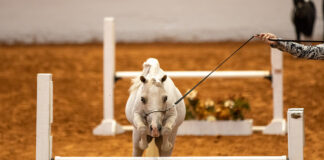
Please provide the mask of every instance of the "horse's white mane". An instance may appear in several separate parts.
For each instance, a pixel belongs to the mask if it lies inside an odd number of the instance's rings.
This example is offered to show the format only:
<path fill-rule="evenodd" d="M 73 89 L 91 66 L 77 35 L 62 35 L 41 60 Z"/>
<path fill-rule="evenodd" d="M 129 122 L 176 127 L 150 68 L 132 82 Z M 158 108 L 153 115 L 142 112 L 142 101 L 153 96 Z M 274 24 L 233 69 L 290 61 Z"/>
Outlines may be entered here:
<path fill-rule="evenodd" d="M 143 71 L 141 76 L 144 76 L 146 79 L 151 80 L 152 80 L 153 83 L 158 83 L 159 80 L 158 77 L 160 73 L 160 66 L 158 60 L 154 58 L 150 58 L 146 60 L 147 61 L 143 63 Z M 132 80 L 132 85 L 129 89 L 129 92 L 131 92 L 135 91 L 141 86 L 142 82 L 140 80 L 139 76 L 133 79 Z"/>

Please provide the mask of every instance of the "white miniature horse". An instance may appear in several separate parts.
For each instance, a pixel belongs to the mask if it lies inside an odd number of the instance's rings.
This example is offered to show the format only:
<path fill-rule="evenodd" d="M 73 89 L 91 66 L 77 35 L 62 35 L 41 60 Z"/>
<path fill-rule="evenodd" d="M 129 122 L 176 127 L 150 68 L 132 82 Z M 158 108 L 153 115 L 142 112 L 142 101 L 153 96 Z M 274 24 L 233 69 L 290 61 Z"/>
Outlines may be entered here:
<path fill-rule="evenodd" d="M 126 116 L 129 122 L 134 126 L 133 135 L 133 156 L 142 156 L 143 152 L 148 146 L 152 139 L 155 138 L 155 142 L 159 151 L 159 156 L 171 156 L 178 128 L 185 118 L 185 105 L 183 100 L 175 106 L 172 104 L 182 97 L 180 92 L 176 87 L 171 79 L 165 75 L 164 71 L 161 69 L 157 60 L 153 58 L 149 58 L 143 65 L 143 72 L 141 76 L 133 79 L 133 84 L 130 89 L 130 94 L 126 106 Z"/>

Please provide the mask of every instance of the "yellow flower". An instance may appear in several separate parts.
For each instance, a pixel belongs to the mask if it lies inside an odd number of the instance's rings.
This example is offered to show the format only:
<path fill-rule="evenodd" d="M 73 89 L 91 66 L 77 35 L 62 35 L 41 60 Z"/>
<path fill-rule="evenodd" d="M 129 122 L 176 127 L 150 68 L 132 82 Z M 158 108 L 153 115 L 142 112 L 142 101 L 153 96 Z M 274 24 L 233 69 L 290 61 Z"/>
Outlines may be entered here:
<path fill-rule="evenodd" d="M 205 102 L 205 104 L 206 108 L 212 106 L 216 105 L 215 104 L 213 100 L 209 99 L 208 98 Z"/>
<path fill-rule="evenodd" d="M 230 100 L 228 100 L 224 102 L 224 107 L 232 109 L 233 108 L 235 104 L 234 101 Z"/>
<path fill-rule="evenodd" d="M 216 118 L 214 116 L 210 115 L 208 116 L 207 116 L 206 120 L 209 121 L 216 121 Z"/>
<path fill-rule="evenodd" d="M 215 110 L 215 104 L 213 100 L 209 99 L 207 99 L 204 104 L 205 110 L 208 112 L 214 112 Z"/>
<path fill-rule="evenodd" d="M 193 100 L 197 98 L 198 92 L 195 90 L 194 90 L 188 94 L 187 97 L 189 100 Z M 188 89 L 187 92 L 189 91 Z"/>

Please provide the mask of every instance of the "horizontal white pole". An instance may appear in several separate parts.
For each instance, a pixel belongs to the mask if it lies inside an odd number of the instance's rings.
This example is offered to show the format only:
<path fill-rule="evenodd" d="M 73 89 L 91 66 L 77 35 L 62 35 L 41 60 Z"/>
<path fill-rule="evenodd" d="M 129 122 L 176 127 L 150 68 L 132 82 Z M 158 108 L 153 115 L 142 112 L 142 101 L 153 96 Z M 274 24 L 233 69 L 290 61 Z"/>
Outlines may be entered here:
<path fill-rule="evenodd" d="M 235 156 L 215 157 L 57 157 L 59 156 L 55 157 L 55 160 L 287 160 L 286 156 Z"/>
<path fill-rule="evenodd" d="M 265 130 L 266 126 L 253 126 L 252 129 L 254 131 L 261 131 Z"/>
<path fill-rule="evenodd" d="M 217 71 L 210 75 L 210 77 L 219 78 L 250 78 L 263 77 L 270 76 L 270 72 L 268 71 Z M 166 74 L 171 77 L 177 78 L 200 77 L 204 77 L 210 73 L 210 71 L 167 71 Z M 135 77 L 141 75 L 142 72 L 136 71 L 121 71 L 115 73 L 116 77 L 124 78 L 131 77 Z"/>
<path fill-rule="evenodd" d="M 132 131 L 133 130 L 133 126 L 131 125 L 124 125 L 122 126 L 123 130 L 128 131 Z"/>

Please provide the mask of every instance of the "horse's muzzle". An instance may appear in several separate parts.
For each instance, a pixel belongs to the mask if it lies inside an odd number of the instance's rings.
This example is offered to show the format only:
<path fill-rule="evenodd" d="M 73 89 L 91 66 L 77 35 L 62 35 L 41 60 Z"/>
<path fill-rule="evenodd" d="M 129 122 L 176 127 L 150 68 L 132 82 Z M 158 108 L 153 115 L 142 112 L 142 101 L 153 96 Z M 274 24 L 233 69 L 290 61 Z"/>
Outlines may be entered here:
<path fill-rule="evenodd" d="M 162 127 L 162 125 L 158 124 L 159 125 L 155 126 L 150 125 L 150 130 L 152 138 L 153 137 L 159 137 L 161 133 Z"/>

